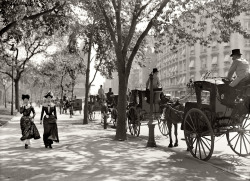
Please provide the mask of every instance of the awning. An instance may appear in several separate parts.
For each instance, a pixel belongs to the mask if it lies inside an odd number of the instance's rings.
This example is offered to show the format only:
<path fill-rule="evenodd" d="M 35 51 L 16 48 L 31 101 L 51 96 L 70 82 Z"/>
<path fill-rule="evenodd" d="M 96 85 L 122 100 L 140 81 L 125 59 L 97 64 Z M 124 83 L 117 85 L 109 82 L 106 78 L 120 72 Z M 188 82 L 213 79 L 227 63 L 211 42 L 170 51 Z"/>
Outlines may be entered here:
<path fill-rule="evenodd" d="M 230 60 L 230 55 L 225 55 L 224 60 L 224 62 L 229 62 Z"/>
<path fill-rule="evenodd" d="M 178 83 L 179 84 L 183 83 L 182 82 L 183 77 L 180 77 Z"/>
<path fill-rule="evenodd" d="M 185 84 L 186 82 L 186 77 L 184 76 L 182 80 L 182 84 Z"/>
<path fill-rule="evenodd" d="M 177 66 L 174 66 L 174 67 L 173 71 L 176 72 L 177 70 Z"/>
<path fill-rule="evenodd" d="M 193 68 L 194 66 L 194 60 L 191 60 L 189 66 L 189 68 Z"/>
<path fill-rule="evenodd" d="M 212 65 L 217 64 L 218 64 L 218 57 L 216 56 L 214 56 L 212 60 Z"/>

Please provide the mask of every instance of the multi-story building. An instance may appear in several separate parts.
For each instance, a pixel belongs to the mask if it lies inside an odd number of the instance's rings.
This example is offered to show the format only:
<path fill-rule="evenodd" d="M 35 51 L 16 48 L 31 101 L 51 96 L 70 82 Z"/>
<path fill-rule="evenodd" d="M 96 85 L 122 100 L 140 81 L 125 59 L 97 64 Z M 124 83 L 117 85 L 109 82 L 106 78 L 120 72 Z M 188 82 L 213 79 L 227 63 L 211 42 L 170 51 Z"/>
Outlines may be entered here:
<path fill-rule="evenodd" d="M 205 47 L 197 43 L 192 46 L 187 45 L 181 45 L 177 48 L 177 52 L 172 52 L 168 47 L 162 47 L 162 53 L 157 54 L 157 67 L 160 71 L 159 77 L 162 84 L 164 93 L 169 93 L 175 97 L 179 97 L 185 95 L 187 91 L 187 87 L 186 85 L 190 79 L 195 80 L 201 80 L 206 72 L 211 72 L 209 76 L 216 77 L 223 77 L 227 76 L 228 71 L 230 67 L 232 61 L 230 55 L 232 49 L 241 49 L 242 57 L 246 59 L 250 62 L 250 38 L 245 38 L 241 35 L 237 33 L 231 34 L 229 43 L 223 43 L 219 44 L 215 39 L 210 46 Z M 239 19 L 246 30 L 250 32 L 250 13 L 246 13 L 239 16 Z M 214 27 L 211 25 L 211 21 L 207 20 L 207 31 L 211 31 Z"/>

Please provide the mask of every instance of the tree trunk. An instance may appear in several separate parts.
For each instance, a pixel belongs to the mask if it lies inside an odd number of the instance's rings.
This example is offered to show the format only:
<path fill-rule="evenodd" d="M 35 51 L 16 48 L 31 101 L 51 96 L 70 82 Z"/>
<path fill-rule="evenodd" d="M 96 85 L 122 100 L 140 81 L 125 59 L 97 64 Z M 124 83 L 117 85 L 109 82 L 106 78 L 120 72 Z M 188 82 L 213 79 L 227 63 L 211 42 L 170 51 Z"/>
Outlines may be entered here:
<path fill-rule="evenodd" d="M 61 83 L 61 98 L 59 106 L 60 104 L 60 114 L 62 114 L 63 100 L 63 95 L 64 89 Z"/>
<path fill-rule="evenodd" d="M 83 124 L 88 124 L 88 98 L 90 85 L 89 84 L 89 80 L 90 68 L 91 54 L 91 50 L 92 42 L 93 34 L 91 34 L 89 44 L 88 57 L 87 64 L 86 75 L 85 90 L 85 94 L 84 109 L 84 115 Z"/>
<path fill-rule="evenodd" d="M 19 101 L 19 79 L 14 79 L 15 85 L 15 106 L 16 110 L 20 111 L 19 110 L 19 104 L 20 106 Z"/>
<path fill-rule="evenodd" d="M 119 73 L 119 88 L 118 105 L 118 118 L 117 122 L 116 135 L 115 139 L 118 140 L 127 140 L 126 129 L 126 120 L 127 122 L 126 115 L 127 97 L 126 98 L 127 90 L 128 78 L 125 74 Z"/>

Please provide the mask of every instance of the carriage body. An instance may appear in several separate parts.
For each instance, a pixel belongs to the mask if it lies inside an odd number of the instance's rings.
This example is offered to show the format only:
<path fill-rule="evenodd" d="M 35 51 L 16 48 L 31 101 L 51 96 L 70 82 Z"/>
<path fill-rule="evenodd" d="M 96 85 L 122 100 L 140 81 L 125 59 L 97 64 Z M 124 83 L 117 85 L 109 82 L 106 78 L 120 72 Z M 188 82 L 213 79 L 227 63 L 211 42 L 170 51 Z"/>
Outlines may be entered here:
<path fill-rule="evenodd" d="M 82 111 L 82 99 L 75 99 L 73 102 L 73 110 L 76 111 Z"/>
<path fill-rule="evenodd" d="M 148 122 L 152 117 L 156 118 L 160 117 L 161 113 L 160 104 L 159 106 L 160 99 L 161 89 L 154 91 L 153 108 L 153 115 L 150 114 L 150 91 L 146 90 L 142 90 L 134 89 L 136 90 L 131 90 L 131 94 L 129 100 L 127 113 L 129 132 L 130 130 L 131 135 L 139 136 L 140 132 L 140 127 L 142 122 Z"/>
<path fill-rule="evenodd" d="M 249 134 L 250 132 L 249 125 L 249 110 L 241 112 L 247 99 L 246 95 L 243 99 L 239 99 L 239 95 L 235 89 L 230 87 L 219 80 L 212 80 L 210 81 L 195 81 L 193 84 L 196 96 L 196 102 L 188 102 L 185 104 L 184 117 L 182 124 L 184 131 L 185 139 L 189 150 L 194 157 L 203 160 L 209 160 L 213 152 L 215 136 L 220 136 L 226 134 L 228 144 L 234 152 L 241 156 L 250 156 L 250 151 L 249 147 L 250 141 Z"/>

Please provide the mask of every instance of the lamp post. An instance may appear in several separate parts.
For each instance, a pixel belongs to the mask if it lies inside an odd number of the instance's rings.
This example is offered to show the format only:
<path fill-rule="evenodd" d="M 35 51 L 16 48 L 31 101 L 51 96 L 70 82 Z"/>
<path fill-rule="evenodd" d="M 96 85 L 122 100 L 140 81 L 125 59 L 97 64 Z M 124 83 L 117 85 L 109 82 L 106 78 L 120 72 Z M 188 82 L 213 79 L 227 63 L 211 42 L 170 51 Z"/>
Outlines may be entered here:
<path fill-rule="evenodd" d="M 4 102 L 5 108 L 7 108 L 6 99 L 6 90 L 7 92 L 6 88 L 7 80 L 5 79 L 3 79 L 4 93 Z"/>
<path fill-rule="evenodd" d="M 154 96 L 153 87 L 153 75 L 151 72 L 150 77 L 150 119 L 148 123 L 149 131 L 149 135 L 147 145 L 147 147 L 156 147 L 156 144 L 154 136 L 154 130 L 155 124 L 153 124 L 154 115 L 153 112 L 153 100 Z"/>
<path fill-rule="evenodd" d="M 13 66 L 14 62 L 13 64 L 14 60 L 14 56 L 12 59 L 12 88 L 11 103 L 11 115 L 13 115 L 13 107 L 14 93 L 14 84 L 13 86 L 14 82 L 14 73 Z M 12 44 L 12 46 L 10 50 L 14 52 L 17 50 L 14 46 L 16 45 Z"/>

